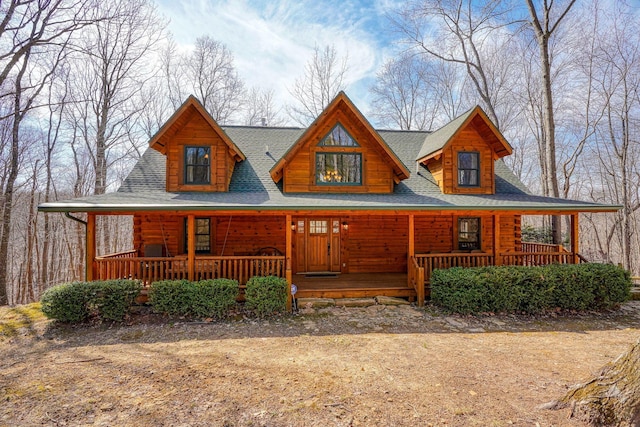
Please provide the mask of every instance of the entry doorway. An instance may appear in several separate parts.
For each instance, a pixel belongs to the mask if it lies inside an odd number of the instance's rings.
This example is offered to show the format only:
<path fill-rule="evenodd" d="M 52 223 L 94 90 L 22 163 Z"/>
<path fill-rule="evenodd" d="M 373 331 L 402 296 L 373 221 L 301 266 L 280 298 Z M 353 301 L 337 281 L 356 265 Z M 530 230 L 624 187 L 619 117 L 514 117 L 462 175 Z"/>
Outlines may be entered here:
<path fill-rule="evenodd" d="M 295 238 L 296 245 L 295 249 L 297 273 L 340 273 L 340 240 L 341 224 L 339 218 L 311 218 L 299 218 L 294 221 L 296 237 Z"/>

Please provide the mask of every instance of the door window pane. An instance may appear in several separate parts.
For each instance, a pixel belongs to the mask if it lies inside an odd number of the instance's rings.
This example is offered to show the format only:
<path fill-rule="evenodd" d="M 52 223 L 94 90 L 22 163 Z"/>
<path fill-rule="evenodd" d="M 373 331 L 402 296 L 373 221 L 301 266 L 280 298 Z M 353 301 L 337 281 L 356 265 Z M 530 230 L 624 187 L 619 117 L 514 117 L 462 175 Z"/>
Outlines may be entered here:
<path fill-rule="evenodd" d="M 326 220 L 309 220 L 309 233 L 312 234 L 326 234 L 328 231 L 328 225 Z"/>

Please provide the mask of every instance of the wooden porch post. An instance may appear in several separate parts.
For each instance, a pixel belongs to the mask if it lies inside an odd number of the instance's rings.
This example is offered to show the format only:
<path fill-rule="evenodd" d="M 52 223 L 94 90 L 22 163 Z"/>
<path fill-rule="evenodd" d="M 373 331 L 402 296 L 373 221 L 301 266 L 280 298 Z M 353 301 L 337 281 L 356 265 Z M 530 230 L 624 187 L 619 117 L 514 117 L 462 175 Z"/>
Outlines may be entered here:
<path fill-rule="evenodd" d="M 419 307 L 423 307 L 425 302 L 425 285 L 424 268 L 418 268 L 417 273 L 414 278 L 414 272 L 409 270 L 414 268 L 413 259 L 415 256 L 415 218 L 413 214 L 409 214 L 408 219 L 409 232 L 408 247 L 407 274 L 408 287 L 413 287 L 412 279 L 415 280 L 417 299 L 417 303 Z"/>
<path fill-rule="evenodd" d="M 501 251 L 500 244 L 500 214 L 494 214 L 493 221 L 494 221 L 493 226 L 494 253 L 494 265 L 498 266 L 502 265 L 503 261 L 500 255 Z"/>
<path fill-rule="evenodd" d="M 188 214 L 187 227 L 188 230 L 187 235 L 187 240 L 188 242 L 187 247 L 188 255 L 187 259 L 188 263 L 188 280 L 193 281 L 195 277 L 195 214 Z"/>
<path fill-rule="evenodd" d="M 85 281 L 91 281 L 95 280 L 95 276 L 94 265 L 96 253 L 96 216 L 92 213 L 88 213 L 87 217 L 86 238 L 86 256 Z"/>
<path fill-rule="evenodd" d="M 291 230 L 292 216 L 290 215 L 286 215 L 286 222 L 285 226 L 286 234 L 286 242 L 285 277 L 288 284 L 287 289 L 287 304 L 286 308 L 289 313 L 292 309 L 292 296 L 291 292 L 292 276 L 292 264 L 291 260 L 292 256 L 292 228 Z"/>
<path fill-rule="evenodd" d="M 408 252 L 409 262 L 411 257 L 415 256 L 415 230 L 414 215 L 410 214 L 408 220 L 409 218 L 409 233 Z"/>
<path fill-rule="evenodd" d="M 575 213 L 571 215 L 571 239 L 570 237 L 571 250 L 573 254 L 573 263 L 576 264 L 580 263 L 578 252 L 579 254 L 579 213 Z"/>
<path fill-rule="evenodd" d="M 411 282 L 411 275 L 408 270 L 412 268 L 412 262 L 411 258 L 415 255 L 415 231 L 414 214 L 409 214 L 408 217 L 408 247 L 407 270 L 407 278 L 408 286 L 411 287 L 413 286 Z"/>

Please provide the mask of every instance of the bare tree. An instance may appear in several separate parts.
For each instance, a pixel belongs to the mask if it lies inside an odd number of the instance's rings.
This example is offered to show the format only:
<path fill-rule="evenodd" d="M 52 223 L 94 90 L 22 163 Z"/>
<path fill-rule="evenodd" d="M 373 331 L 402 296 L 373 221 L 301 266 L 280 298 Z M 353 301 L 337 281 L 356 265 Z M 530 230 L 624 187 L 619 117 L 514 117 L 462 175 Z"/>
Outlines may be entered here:
<path fill-rule="evenodd" d="M 512 11 L 510 2 L 495 0 L 487 0 L 480 2 L 468 0 L 427 0 L 408 3 L 400 12 L 394 22 L 397 29 L 405 36 L 412 47 L 434 58 L 464 67 L 489 116 L 499 129 L 501 126 L 501 118 L 497 110 L 504 90 L 508 88 L 508 80 L 501 79 L 499 73 L 489 74 L 491 62 L 496 62 L 498 58 L 509 61 L 507 56 L 495 54 L 492 60 L 487 54 L 492 43 L 497 44 L 509 41 L 504 39 L 503 30 L 514 23 L 509 17 Z M 501 69 L 506 69 L 500 64 Z"/>
<path fill-rule="evenodd" d="M 1 9 L 4 15 L 0 22 L 0 87 L 6 89 L 0 95 L 2 97 L 12 95 L 11 91 L 7 92 L 5 82 L 24 57 L 31 54 L 40 47 L 59 45 L 60 38 L 68 38 L 69 34 L 84 26 L 91 24 L 98 19 L 93 13 L 94 9 L 94 0 L 10 0 L 2 5 Z"/>
<path fill-rule="evenodd" d="M 273 90 L 261 90 L 255 87 L 250 90 L 245 103 L 244 124 L 251 126 L 266 126 L 275 127 L 284 125 L 285 121 L 280 115 L 282 109 L 277 107 L 274 98 L 275 94 Z"/>
<path fill-rule="evenodd" d="M 42 127 L 46 129 L 44 152 L 45 184 L 43 202 L 50 202 L 55 191 L 55 182 L 53 178 L 55 157 L 60 145 L 60 138 L 62 130 L 64 110 L 67 105 L 68 90 L 70 86 L 68 82 L 68 70 L 61 66 L 58 72 L 53 80 L 48 92 L 48 99 L 47 103 L 48 115 Z M 53 230 L 51 215 L 44 215 L 43 226 L 42 250 L 41 252 L 39 282 L 41 286 L 40 292 L 50 285 L 54 276 L 50 266 L 57 265 L 50 260 L 51 248 L 58 241 L 52 238 Z"/>
<path fill-rule="evenodd" d="M 244 85 L 238 75 L 233 62 L 233 55 L 225 45 L 208 36 L 196 38 L 195 49 L 190 59 L 186 64 L 187 74 L 196 95 L 203 103 L 205 107 L 215 120 L 222 124 L 230 122 L 232 115 L 239 111 L 242 105 L 244 94 Z"/>
<path fill-rule="evenodd" d="M 287 111 L 291 119 L 303 126 L 307 126 L 317 118 L 328 104 L 335 98 L 340 91 L 344 90 L 344 78 L 347 71 L 347 56 L 339 58 L 335 46 L 326 46 L 323 50 L 316 45 L 312 58 L 306 63 L 304 76 L 295 80 L 294 86 L 288 90 L 297 102 L 288 106 Z"/>
<path fill-rule="evenodd" d="M 193 89 L 188 88 L 185 75 L 185 71 L 183 68 L 184 63 L 189 60 L 188 56 L 180 54 L 177 45 L 169 33 L 167 41 L 160 53 L 161 69 L 162 80 L 165 87 L 164 92 L 172 106 L 173 110 L 177 110 L 187 97 L 189 93 L 193 92 Z"/>
<path fill-rule="evenodd" d="M 634 15 L 623 8 L 617 8 L 611 11 L 602 11 L 609 19 L 608 25 L 600 30 L 597 36 L 599 46 L 596 53 L 598 68 L 593 77 L 595 84 L 594 91 L 604 114 L 603 125 L 598 127 L 594 139 L 594 144 L 589 147 L 601 166 L 602 174 L 599 182 L 593 184 L 605 190 L 610 201 L 622 206 L 613 229 L 619 243 L 622 261 L 625 268 L 634 270 L 637 251 L 633 236 L 637 236 L 638 224 L 637 213 L 640 209 L 640 169 L 637 162 L 640 157 L 640 80 L 640 38 L 637 32 L 637 21 Z"/>
<path fill-rule="evenodd" d="M 147 0 L 115 0 L 100 5 L 100 14 L 111 18 L 84 29 L 82 36 L 83 43 L 71 66 L 71 94 L 73 103 L 66 113 L 71 125 L 77 129 L 92 158 L 94 171 L 94 194 L 104 194 L 108 185 L 108 170 L 110 165 L 135 152 L 134 146 L 140 143 L 139 137 L 140 133 L 135 120 L 144 106 L 140 96 L 146 83 L 153 77 L 152 50 L 163 36 L 164 23 L 158 17 L 154 6 Z"/>
<path fill-rule="evenodd" d="M 545 184 L 543 188 L 546 195 L 559 197 L 559 192 L 556 157 L 556 134 L 554 113 L 553 92 L 552 58 L 550 54 L 550 45 L 552 37 L 575 3 L 575 0 L 570 0 L 566 4 L 554 6 L 554 2 L 545 0 L 541 6 L 542 10 L 538 11 L 533 0 L 526 0 L 530 15 L 530 24 L 534 31 L 539 53 L 541 69 L 540 74 L 542 85 L 543 102 L 542 119 L 542 142 L 540 146 L 543 150 L 542 154 L 545 167 L 542 178 Z M 560 217 L 554 216 L 552 222 L 553 241 L 558 245 L 562 240 Z"/>
<path fill-rule="evenodd" d="M 194 50 L 188 54 L 179 54 L 174 43 L 170 42 L 166 47 L 162 55 L 163 72 L 169 95 L 175 109 L 183 102 L 189 92 L 194 94 L 218 123 L 223 124 L 231 123 L 237 114 L 241 112 L 245 97 L 244 84 L 240 78 L 234 65 L 234 58 L 232 52 L 222 43 L 209 36 L 203 36 L 196 39 Z"/>
<path fill-rule="evenodd" d="M 3 61 L 0 76 L 0 87 L 4 88 L 2 98 L 11 96 L 12 104 L 5 118 L 11 121 L 11 142 L 7 177 L 3 184 L 3 222 L 0 240 L 0 305 L 7 303 L 9 283 L 7 269 L 9 258 L 9 242 L 17 178 L 21 167 L 19 156 L 21 148 L 21 126 L 28 113 L 37 106 L 37 99 L 65 55 L 73 33 L 89 23 L 92 10 L 89 2 L 67 2 L 60 0 L 52 2 L 35 1 L 11 2 L 7 7 L 7 12 L 0 24 L 0 57 Z"/>
<path fill-rule="evenodd" d="M 173 112 L 177 109 L 173 104 L 168 94 L 162 78 L 156 78 L 148 82 L 141 92 L 140 99 L 141 109 L 137 121 L 147 139 L 150 139 L 168 119 Z M 136 152 L 136 157 L 139 158 L 147 147 L 137 145 L 132 146 Z"/>
<path fill-rule="evenodd" d="M 392 126 L 404 130 L 416 129 L 420 130 L 431 129 L 436 118 L 438 102 L 435 98 L 436 93 L 432 85 L 436 75 L 431 69 L 432 64 L 420 56 L 405 54 L 384 64 L 382 70 L 377 73 L 376 83 L 370 90 L 374 96 L 371 116 L 376 119 L 382 126 Z"/>

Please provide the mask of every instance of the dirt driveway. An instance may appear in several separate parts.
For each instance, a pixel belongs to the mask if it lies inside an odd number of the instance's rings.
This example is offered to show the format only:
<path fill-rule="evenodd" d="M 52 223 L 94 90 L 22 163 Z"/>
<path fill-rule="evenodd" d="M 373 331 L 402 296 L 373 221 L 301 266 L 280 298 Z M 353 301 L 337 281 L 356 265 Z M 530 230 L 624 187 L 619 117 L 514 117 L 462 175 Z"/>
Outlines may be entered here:
<path fill-rule="evenodd" d="M 461 317 L 444 315 L 433 308 L 382 306 L 309 310 L 294 316 L 268 320 L 241 319 L 218 323 L 195 323 L 178 320 L 161 322 L 156 316 L 139 317 L 130 325 L 70 328 L 50 327 L 43 322 L 12 337 L 0 337 L 0 425 L 15 426 L 63 425 L 138 426 L 546 426 L 579 426 L 578 422 L 568 418 L 569 411 L 549 411 L 537 407 L 562 395 L 569 386 L 579 382 L 625 350 L 640 337 L 640 302 L 630 302 L 616 312 L 533 318 L 510 316 Z"/>

